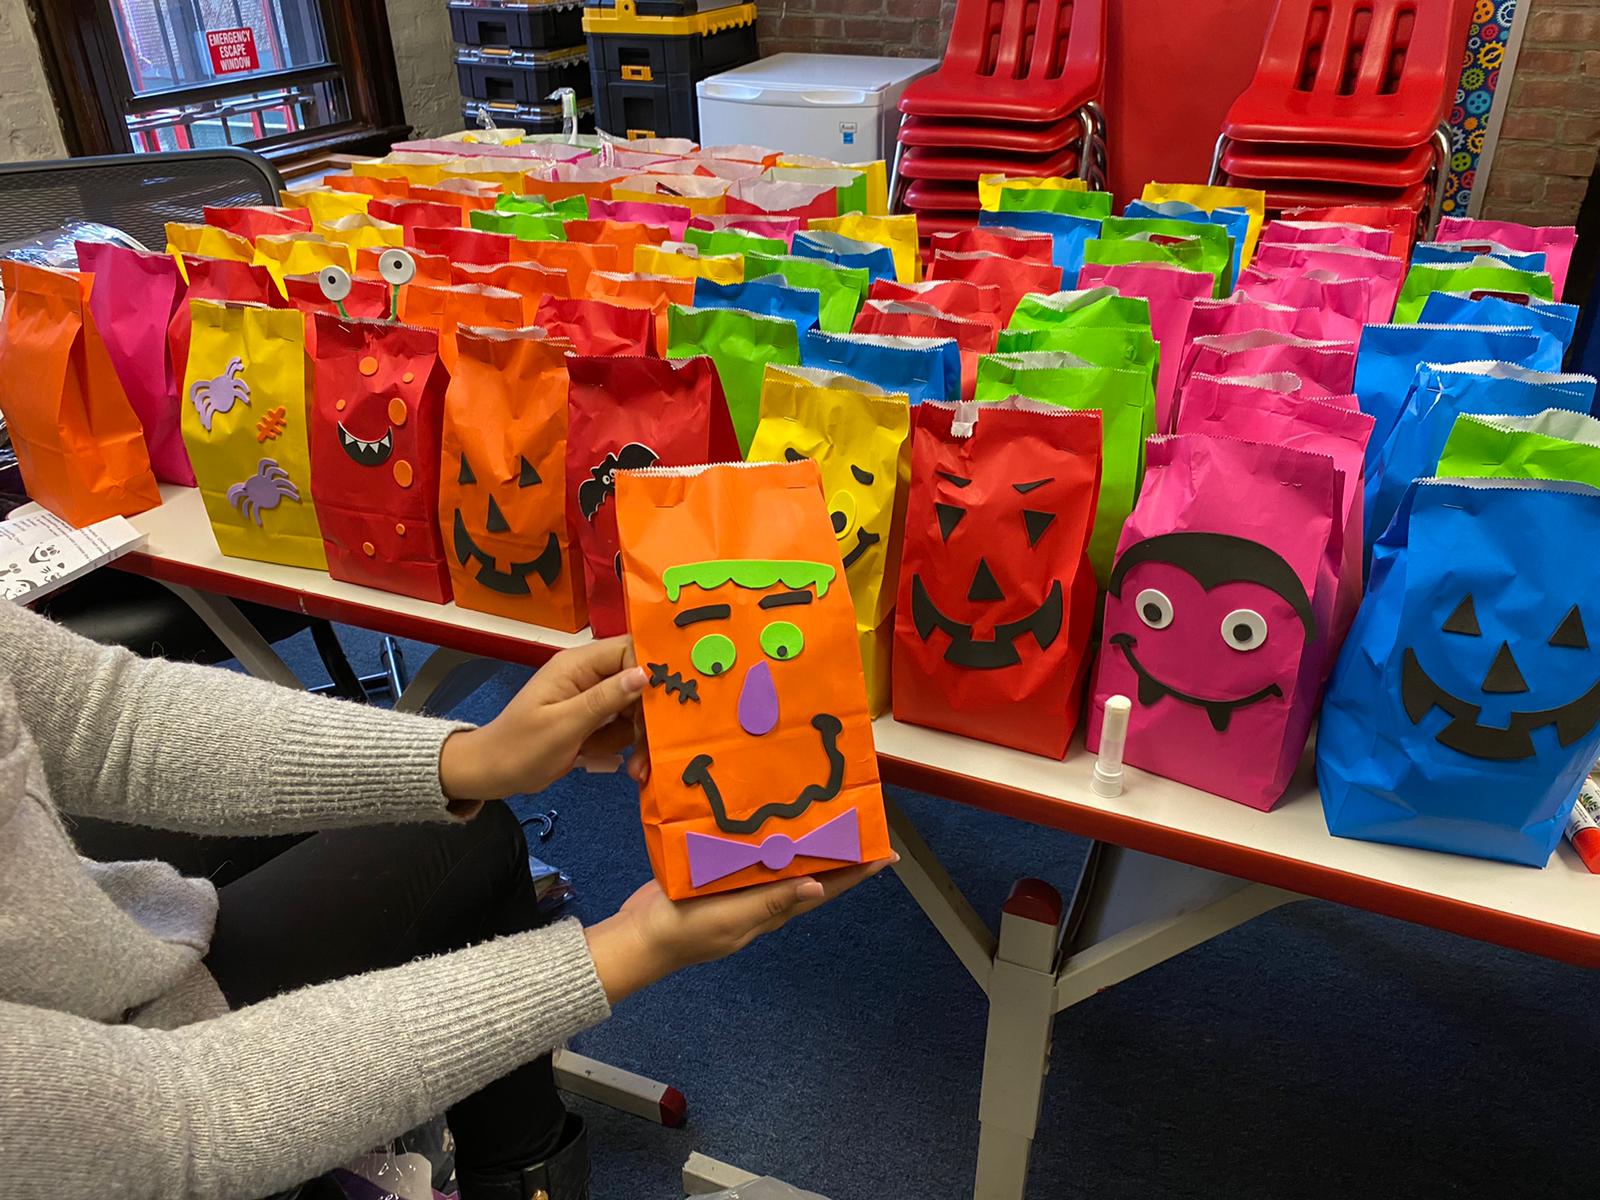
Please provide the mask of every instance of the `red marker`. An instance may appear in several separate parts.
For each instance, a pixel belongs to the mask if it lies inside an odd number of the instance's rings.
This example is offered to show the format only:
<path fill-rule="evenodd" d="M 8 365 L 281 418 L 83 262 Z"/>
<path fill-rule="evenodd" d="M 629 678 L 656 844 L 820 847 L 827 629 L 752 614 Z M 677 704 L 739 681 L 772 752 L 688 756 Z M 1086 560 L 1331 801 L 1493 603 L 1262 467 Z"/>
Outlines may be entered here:
<path fill-rule="evenodd" d="M 1584 781 L 1568 822 L 1566 834 L 1587 868 L 1591 873 L 1600 874 L 1600 785 L 1591 777 Z"/>

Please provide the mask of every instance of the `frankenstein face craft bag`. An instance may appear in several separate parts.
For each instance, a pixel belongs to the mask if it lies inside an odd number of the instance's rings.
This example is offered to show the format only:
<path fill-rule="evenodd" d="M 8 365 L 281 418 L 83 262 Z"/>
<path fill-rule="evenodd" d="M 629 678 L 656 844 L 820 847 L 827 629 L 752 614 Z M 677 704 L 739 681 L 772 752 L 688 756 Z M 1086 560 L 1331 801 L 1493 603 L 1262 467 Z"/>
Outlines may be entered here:
<path fill-rule="evenodd" d="M 1374 551 L 1370 588 L 1330 682 L 1318 733 L 1317 771 L 1327 825 L 1332 834 L 1543 866 L 1559 840 L 1580 785 L 1600 750 L 1600 559 L 1573 547 L 1592 547 L 1600 537 L 1600 492 L 1580 484 L 1547 481 L 1423 479 L 1416 483 Z"/>
<path fill-rule="evenodd" d="M 1101 416 L 1017 399 L 984 404 L 925 403 L 913 409 L 912 467 L 899 583 L 893 663 L 893 710 L 897 720 L 920 724 L 1054 758 L 1063 757 L 1079 718 L 1097 590 L 1088 554 L 1101 466 Z"/>
<path fill-rule="evenodd" d="M 322 571 L 328 564 L 313 496 L 308 438 L 309 405 L 304 317 L 299 311 L 256 304 L 190 300 L 191 334 L 181 407 L 181 428 L 203 501 L 222 554 Z"/>
<path fill-rule="evenodd" d="M 650 674 L 642 704 L 652 769 L 641 789 L 641 814 L 653 870 L 670 898 L 679 899 L 882 859 L 890 849 L 856 638 L 856 620 L 815 463 L 793 462 L 621 472 L 615 485 L 628 623 L 639 662 Z"/>

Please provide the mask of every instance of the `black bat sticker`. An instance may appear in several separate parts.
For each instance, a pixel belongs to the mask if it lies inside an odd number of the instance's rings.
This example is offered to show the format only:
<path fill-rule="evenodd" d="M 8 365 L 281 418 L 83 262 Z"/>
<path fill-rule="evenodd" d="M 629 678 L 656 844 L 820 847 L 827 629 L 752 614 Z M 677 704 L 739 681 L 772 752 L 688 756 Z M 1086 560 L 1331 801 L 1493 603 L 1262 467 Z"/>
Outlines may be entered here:
<path fill-rule="evenodd" d="M 615 495 L 615 471 L 620 470 L 644 469 L 658 462 L 658 455 L 649 447 L 640 443 L 628 443 L 615 452 L 607 454 L 601 462 L 590 470 L 590 479 L 584 481 L 578 488 L 578 503 L 583 516 L 592 522 L 607 499 Z"/>

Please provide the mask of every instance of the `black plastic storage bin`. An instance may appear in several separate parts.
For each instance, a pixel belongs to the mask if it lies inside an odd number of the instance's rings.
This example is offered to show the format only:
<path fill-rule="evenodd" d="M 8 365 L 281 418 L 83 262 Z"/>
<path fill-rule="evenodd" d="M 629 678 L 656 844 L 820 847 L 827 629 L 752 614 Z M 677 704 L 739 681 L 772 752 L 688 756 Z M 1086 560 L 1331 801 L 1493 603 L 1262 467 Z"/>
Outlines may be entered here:
<path fill-rule="evenodd" d="M 568 49 L 544 52 L 534 52 L 458 47 L 456 57 L 461 94 L 464 98 L 529 105 L 541 105 L 557 88 L 570 87 L 582 99 L 592 92 L 587 48 L 581 45 Z"/>
<path fill-rule="evenodd" d="M 698 110 L 693 84 L 685 88 L 662 83 L 604 82 L 596 99 L 595 114 L 597 126 L 617 138 L 674 137 L 698 140 Z"/>
<path fill-rule="evenodd" d="M 475 47 L 498 47 L 519 50 L 544 50 L 570 47 L 583 42 L 582 0 L 551 0 L 547 2 L 519 2 L 515 0 L 448 0 L 453 40 L 458 44 Z"/>
<path fill-rule="evenodd" d="M 515 104 L 468 102 L 463 109 L 464 127 L 470 130 L 480 129 L 479 116 L 486 109 L 498 128 L 515 127 L 529 134 L 563 134 L 563 120 L 559 105 L 519 105 Z M 578 131 L 592 134 L 595 130 L 595 115 L 592 105 L 586 100 L 578 105 Z"/>
<path fill-rule="evenodd" d="M 595 33 L 588 34 L 591 65 L 597 83 L 650 83 L 686 86 L 692 98 L 694 83 L 706 76 L 750 63 L 758 59 L 757 32 L 754 23 L 704 35 L 685 34 Z"/>

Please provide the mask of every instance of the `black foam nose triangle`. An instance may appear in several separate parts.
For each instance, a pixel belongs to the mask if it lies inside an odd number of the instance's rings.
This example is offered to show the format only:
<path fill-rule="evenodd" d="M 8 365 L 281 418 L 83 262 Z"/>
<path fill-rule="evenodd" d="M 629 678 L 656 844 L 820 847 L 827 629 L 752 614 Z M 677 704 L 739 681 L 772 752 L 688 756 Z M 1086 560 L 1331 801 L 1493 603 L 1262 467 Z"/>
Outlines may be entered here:
<path fill-rule="evenodd" d="M 1442 631 L 1471 636 L 1480 636 L 1480 627 L 1476 616 L 1473 598 L 1468 594 L 1441 626 Z"/>
<path fill-rule="evenodd" d="M 1526 693 L 1529 689 L 1506 642 L 1502 642 L 1493 662 L 1482 683 L 1482 689 L 1485 693 L 1512 694 Z"/>
<path fill-rule="evenodd" d="M 491 533 L 506 533 L 511 530 L 501 510 L 492 496 L 488 499 L 488 508 L 486 522 L 486 530 Z"/>
<path fill-rule="evenodd" d="M 968 600 L 976 602 L 1004 601 L 1005 597 L 985 559 L 980 558 L 968 594 Z"/>

